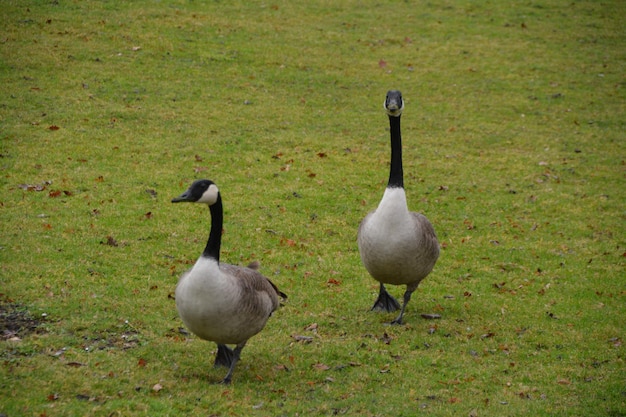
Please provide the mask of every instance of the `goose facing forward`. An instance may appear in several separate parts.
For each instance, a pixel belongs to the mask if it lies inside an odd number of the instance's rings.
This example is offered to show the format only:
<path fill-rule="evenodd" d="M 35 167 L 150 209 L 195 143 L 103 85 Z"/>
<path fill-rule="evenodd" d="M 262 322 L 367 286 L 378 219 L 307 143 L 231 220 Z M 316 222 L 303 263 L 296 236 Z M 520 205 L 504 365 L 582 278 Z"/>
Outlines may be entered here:
<path fill-rule="evenodd" d="M 400 119 L 404 108 L 404 102 L 400 91 L 390 90 L 387 94 L 384 107 L 389 119 L 391 143 L 391 160 L 388 184 L 378 207 L 366 215 L 359 227 L 357 240 L 360 254 L 363 264 L 372 277 L 380 282 L 379 296 L 371 310 L 392 312 L 400 309 L 400 303 L 386 291 L 385 284 L 398 285 L 406 285 L 401 312 L 391 324 L 402 324 L 406 306 L 419 284 L 432 270 L 439 256 L 439 244 L 433 227 L 426 217 L 419 213 L 408 211 L 403 179 Z"/>
<path fill-rule="evenodd" d="M 211 227 L 209 237 L 204 251 L 193 267 L 180 277 L 175 292 L 177 309 L 182 320 L 189 330 L 202 339 L 217 343 L 218 348 L 215 360 L 215 366 L 224 366 L 230 368 L 222 383 L 227 384 L 231 381 L 233 372 L 248 339 L 262 330 L 271 314 L 279 307 L 279 297 L 287 298 L 271 281 L 258 272 L 255 266 L 243 267 L 220 263 L 220 251 L 223 222 L 223 209 L 221 196 L 217 185 L 209 180 L 197 180 L 180 196 L 172 199 L 172 203 L 185 202 L 208 204 L 211 215 Z M 236 345 L 234 350 L 228 347 L 227 343 Z"/>

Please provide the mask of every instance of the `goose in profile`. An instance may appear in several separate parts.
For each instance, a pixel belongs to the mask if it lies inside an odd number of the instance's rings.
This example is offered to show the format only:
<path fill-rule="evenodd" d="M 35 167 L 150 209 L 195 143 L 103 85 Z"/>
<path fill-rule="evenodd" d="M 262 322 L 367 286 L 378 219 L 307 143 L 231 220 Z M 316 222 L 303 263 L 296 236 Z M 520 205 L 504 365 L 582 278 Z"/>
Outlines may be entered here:
<path fill-rule="evenodd" d="M 371 276 L 380 283 L 379 295 L 371 310 L 391 312 L 401 309 L 400 313 L 391 324 L 402 324 L 404 313 L 412 294 L 417 288 L 419 284 L 432 270 L 439 256 L 439 245 L 433 226 L 424 215 L 408 210 L 403 180 L 401 131 L 400 120 L 405 105 L 400 91 L 389 90 L 383 106 L 389 118 L 391 143 L 391 159 L 389 179 L 383 196 L 377 208 L 366 215 L 359 226 L 357 240 L 362 262 Z M 402 306 L 386 291 L 385 284 L 398 285 L 406 285 Z"/>
<path fill-rule="evenodd" d="M 214 365 L 230 368 L 221 383 L 229 384 L 242 350 L 250 338 L 262 330 L 271 314 L 279 307 L 279 297 L 287 298 L 270 280 L 257 271 L 258 263 L 254 263 L 247 267 L 236 266 L 220 262 L 220 251 L 223 222 L 223 209 L 221 196 L 217 185 L 209 180 L 197 180 L 180 196 L 172 199 L 172 203 L 185 202 L 208 204 L 211 215 L 211 227 L 207 243 L 202 254 L 191 269 L 182 275 L 178 282 L 175 293 L 176 307 L 183 322 L 189 330 L 202 339 L 215 342 L 218 348 Z M 234 351 L 227 344 L 235 345 Z"/>

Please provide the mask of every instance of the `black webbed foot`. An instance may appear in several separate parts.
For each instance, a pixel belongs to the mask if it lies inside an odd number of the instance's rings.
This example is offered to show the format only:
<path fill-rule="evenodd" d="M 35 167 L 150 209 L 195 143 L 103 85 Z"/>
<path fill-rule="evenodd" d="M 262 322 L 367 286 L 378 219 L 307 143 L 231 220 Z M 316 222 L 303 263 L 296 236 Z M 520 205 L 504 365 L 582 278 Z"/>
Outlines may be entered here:
<path fill-rule="evenodd" d="M 394 297 L 389 294 L 383 284 L 381 282 L 380 287 L 379 295 L 371 310 L 372 311 L 393 312 L 399 310 L 401 307 L 398 301 Z"/>

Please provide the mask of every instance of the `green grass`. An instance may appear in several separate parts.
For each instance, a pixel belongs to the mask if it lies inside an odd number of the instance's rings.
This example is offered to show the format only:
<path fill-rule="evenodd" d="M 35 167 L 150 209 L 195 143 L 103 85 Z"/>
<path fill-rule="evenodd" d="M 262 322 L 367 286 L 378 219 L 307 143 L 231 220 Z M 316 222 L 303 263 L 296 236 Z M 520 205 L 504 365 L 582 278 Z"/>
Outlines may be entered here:
<path fill-rule="evenodd" d="M 164 415 L 555 416 L 626 416 L 624 347 L 626 179 L 624 5 L 621 1 L 449 2 L 264 2 L 146 1 L 130 2 L 64 1 L 8 2 L 0 13 L 0 287 L 3 323 L 30 324 L 22 330 L 0 334 L 0 414 L 16 415 Z M 230 387 L 215 385 L 225 374 L 211 367 L 214 345 L 183 334 L 172 296 L 178 276 L 197 259 L 210 227 L 206 208 L 169 204 L 195 178 L 211 178 L 221 187 L 225 206 L 224 261 L 241 264 L 259 259 L 263 271 L 289 295 L 289 301 L 247 345 Z M 427 215 L 435 225 L 443 250 L 435 269 L 414 294 L 402 327 L 387 326 L 393 315 L 369 313 L 378 288 L 361 265 L 355 239 L 359 221 L 381 198 L 388 173 L 388 125 L 381 103 L 388 88 L 399 88 L 407 101 L 403 121 L 405 180 L 410 207 Z M 440 313 L 441 320 L 425 320 L 421 313 Z M 311 343 L 298 342 L 294 336 L 312 336 Z M 42 324 L 29 333 L 34 319 Z"/>

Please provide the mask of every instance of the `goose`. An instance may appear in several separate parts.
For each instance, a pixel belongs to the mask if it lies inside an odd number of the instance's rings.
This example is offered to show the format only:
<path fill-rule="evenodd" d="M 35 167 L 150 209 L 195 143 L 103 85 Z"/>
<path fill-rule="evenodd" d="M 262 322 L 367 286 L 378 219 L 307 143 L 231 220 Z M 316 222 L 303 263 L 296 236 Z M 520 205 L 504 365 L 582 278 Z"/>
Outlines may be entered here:
<path fill-rule="evenodd" d="M 380 283 L 378 297 L 371 310 L 391 312 L 400 310 L 400 303 L 386 291 L 385 284 L 406 286 L 400 313 L 391 323 L 402 324 L 406 307 L 419 284 L 432 270 L 439 256 L 439 245 L 433 226 L 424 215 L 408 210 L 403 178 L 400 118 L 404 109 L 404 102 L 400 91 L 390 89 L 386 96 L 384 107 L 389 119 L 391 144 L 391 159 L 389 179 L 382 198 L 377 208 L 366 215 L 359 226 L 357 240 L 361 260 L 370 275 Z"/>
<path fill-rule="evenodd" d="M 176 307 L 183 322 L 190 331 L 203 340 L 212 341 L 218 344 L 214 367 L 222 366 L 230 368 L 221 383 L 229 384 L 242 350 L 250 338 L 262 330 L 271 314 L 279 307 L 279 298 L 288 298 L 270 280 L 257 271 L 258 263 L 243 267 L 220 262 L 220 252 L 223 223 L 223 207 L 219 189 L 212 180 L 195 180 L 184 193 L 172 199 L 172 203 L 187 202 L 208 204 L 211 216 L 211 227 L 208 240 L 203 252 L 192 268 L 181 276 L 177 284 L 175 292 Z M 234 351 L 227 344 L 235 345 Z"/>

